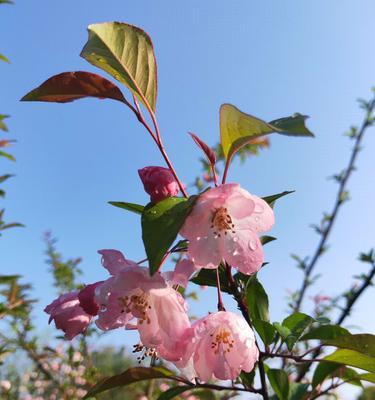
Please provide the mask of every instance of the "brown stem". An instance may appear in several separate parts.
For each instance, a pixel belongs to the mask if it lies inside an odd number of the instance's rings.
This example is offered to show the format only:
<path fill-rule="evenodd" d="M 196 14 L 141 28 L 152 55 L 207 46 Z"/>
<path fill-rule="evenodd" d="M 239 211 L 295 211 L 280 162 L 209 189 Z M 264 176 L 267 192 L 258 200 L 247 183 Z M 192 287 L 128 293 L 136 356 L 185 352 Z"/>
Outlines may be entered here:
<path fill-rule="evenodd" d="M 242 296 L 239 292 L 235 281 L 232 275 L 231 270 L 231 266 L 226 263 L 226 271 L 231 293 L 237 302 L 239 308 L 243 316 L 251 328 L 252 326 L 251 321 L 249 317 L 247 305 L 245 303 Z M 255 338 L 255 343 L 259 350 L 259 356 L 258 365 L 260 377 L 261 385 L 262 387 L 259 394 L 262 394 L 264 400 L 269 400 L 267 385 L 264 366 L 262 358 L 262 353 L 259 348 L 259 346 Z"/>
<path fill-rule="evenodd" d="M 160 132 L 154 112 L 148 106 L 147 108 L 153 123 L 155 129 L 155 133 L 146 121 L 142 113 L 139 105 L 137 100 L 135 96 L 133 96 L 134 103 L 137 109 L 131 108 L 137 117 L 139 121 L 146 129 L 148 131 L 158 147 L 164 159 L 172 173 L 178 184 L 181 191 L 186 198 L 188 197 L 187 193 L 176 172 L 165 150 L 161 137 Z"/>
<path fill-rule="evenodd" d="M 216 272 L 217 292 L 218 299 L 218 303 L 217 305 L 218 311 L 226 311 L 225 308 L 223 301 L 222 296 L 221 290 L 220 283 L 219 269 L 217 267 Z"/>

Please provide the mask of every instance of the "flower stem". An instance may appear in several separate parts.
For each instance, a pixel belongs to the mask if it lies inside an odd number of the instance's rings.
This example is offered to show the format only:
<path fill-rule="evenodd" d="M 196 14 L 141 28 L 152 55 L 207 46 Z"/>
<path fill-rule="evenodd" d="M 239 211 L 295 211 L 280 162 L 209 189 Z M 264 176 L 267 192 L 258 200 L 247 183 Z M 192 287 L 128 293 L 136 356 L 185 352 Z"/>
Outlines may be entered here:
<path fill-rule="evenodd" d="M 218 311 L 226 311 L 224 305 L 222 297 L 221 289 L 220 284 L 219 268 L 217 268 L 216 271 L 217 289 L 218 303 L 217 305 Z"/>

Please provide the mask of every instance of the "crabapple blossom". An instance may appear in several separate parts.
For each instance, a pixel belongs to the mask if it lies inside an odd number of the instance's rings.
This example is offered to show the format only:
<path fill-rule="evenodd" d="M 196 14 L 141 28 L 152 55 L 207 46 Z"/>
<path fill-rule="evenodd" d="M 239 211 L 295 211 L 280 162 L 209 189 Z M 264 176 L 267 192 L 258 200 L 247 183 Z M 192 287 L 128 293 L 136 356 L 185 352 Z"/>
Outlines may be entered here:
<path fill-rule="evenodd" d="M 130 322 L 135 319 L 135 327 L 139 332 L 142 344 L 148 348 L 156 348 L 160 357 L 172 361 L 176 361 L 182 358 L 185 348 L 180 342 L 181 337 L 190 326 L 186 303 L 180 294 L 169 285 L 160 273 L 150 276 L 148 268 L 140 266 L 132 261 L 126 260 L 126 265 L 116 274 L 99 286 L 96 291 L 96 301 L 101 307 L 98 313 L 99 317 L 96 323 L 99 328 L 106 330 L 124 326 L 131 329 L 134 325 Z M 103 255 L 103 265 L 107 264 L 107 257 L 112 258 L 113 254 L 109 252 Z"/>
<path fill-rule="evenodd" d="M 95 298 L 95 291 L 97 287 L 101 285 L 104 281 L 100 281 L 95 283 L 87 285 L 78 293 L 78 298 L 81 306 L 85 312 L 93 316 L 97 316 L 99 309 L 99 305 L 96 303 Z"/>
<path fill-rule="evenodd" d="M 175 284 L 185 287 L 187 286 L 190 278 L 198 269 L 192 261 L 188 259 L 182 259 L 177 262 L 171 278 L 172 283 Z"/>
<path fill-rule="evenodd" d="M 189 241 L 188 256 L 198 267 L 216 269 L 220 263 L 225 261 L 245 274 L 252 274 L 260 269 L 264 260 L 263 249 L 257 233 L 269 230 L 274 225 L 274 214 L 272 209 L 263 199 L 251 194 L 236 184 L 226 184 L 210 189 L 199 197 L 191 213 L 186 220 L 180 232 Z"/>
<path fill-rule="evenodd" d="M 213 377 L 217 379 L 226 380 L 233 380 L 237 378 L 242 370 L 249 373 L 253 368 L 258 359 L 259 353 L 258 349 L 255 343 L 255 337 L 253 332 L 243 317 L 231 312 L 224 311 L 220 311 L 209 315 L 197 321 L 193 326 L 193 338 L 190 347 L 185 356 L 185 361 L 189 362 L 188 357 L 192 357 L 195 372 L 197 377 L 205 382 L 209 380 Z"/>
<path fill-rule="evenodd" d="M 72 291 L 74 292 L 67 293 L 60 296 L 56 299 L 43 310 L 50 315 L 49 324 L 53 319 L 57 328 L 63 330 L 65 334 L 65 338 L 71 340 L 80 333 L 84 332 L 91 321 L 92 316 L 84 311 L 84 309 L 80 306 L 80 302 L 78 298 L 78 291 Z"/>
<path fill-rule="evenodd" d="M 168 197 L 175 196 L 179 193 L 179 187 L 178 183 L 175 178 L 170 169 L 162 167 L 156 166 L 149 166 L 138 170 L 138 172 L 144 186 L 145 191 L 150 195 L 151 202 L 155 203 L 160 201 Z"/>

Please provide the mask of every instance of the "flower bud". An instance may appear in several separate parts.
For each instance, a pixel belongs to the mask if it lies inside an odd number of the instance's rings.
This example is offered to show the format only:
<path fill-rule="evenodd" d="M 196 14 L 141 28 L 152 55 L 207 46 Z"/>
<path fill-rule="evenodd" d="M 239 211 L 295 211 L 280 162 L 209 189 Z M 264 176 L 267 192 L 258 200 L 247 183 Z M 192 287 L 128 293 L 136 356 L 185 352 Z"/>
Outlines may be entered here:
<path fill-rule="evenodd" d="M 158 202 L 168 197 L 175 196 L 179 193 L 179 186 L 170 169 L 157 166 L 149 166 L 138 170 L 138 172 L 144 186 L 145 191 L 149 194 L 152 202 Z"/>
<path fill-rule="evenodd" d="M 88 314 L 94 316 L 98 314 L 99 309 L 99 305 L 96 303 L 95 298 L 95 290 L 99 285 L 103 283 L 103 281 L 100 281 L 95 283 L 87 285 L 78 293 L 78 297 L 80 304 L 81 308 Z"/>

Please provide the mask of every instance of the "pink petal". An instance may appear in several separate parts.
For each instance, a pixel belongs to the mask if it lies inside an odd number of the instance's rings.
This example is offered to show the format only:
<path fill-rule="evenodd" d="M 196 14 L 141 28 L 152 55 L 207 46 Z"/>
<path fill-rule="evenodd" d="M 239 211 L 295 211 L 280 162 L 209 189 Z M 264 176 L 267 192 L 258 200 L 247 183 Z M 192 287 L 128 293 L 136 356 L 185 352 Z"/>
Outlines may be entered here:
<path fill-rule="evenodd" d="M 227 235 L 224 241 L 224 256 L 226 261 L 241 272 L 248 275 L 255 273 L 260 269 L 264 261 L 263 249 L 260 241 L 256 234 L 249 230 L 243 230 L 241 231 L 236 231 L 233 235 L 232 233 Z"/>
<path fill-rule="evenodd" d="M 189 242 L 188 253 L 189 257 L 197 267 L 212 269 L 216 269 L 222 260 L 221 249 L 221 241 L 219 238 L 215 238 L 213 234 L 209 234 L 208 236 L 202 237 L 198 237 L 193 239 Z"/>
<path fill-rule="evenodd" d="M 253 230 L 257 232 L 264 232 L 270 230 L 274 224 L 275 221 L 273 209 L 262 199 L 252 194 L 251 196 L 255 204 L 255 207 L 251 215 L 245 218 L 241 223 L 241 227 Z"/>
<path fill-rule="evenodd" d="M 119 272 L 125 267 L 129 265 L 129 261 L 125 259 L 125 258 L 121 252 L 117 250 L 109 249 L 102 249 L 104 250 L 99 250 L 98 253 L 102 255 L 102 264 L 108 271 L 111 275 L 115 275 Z"/>
<path fill-rule="evenodd" d="M 175 284 L 179 285 L 183 287 L 186 287 L 188 283 L 191 276 L 198 270 L 200 269 L 196 267 L 196 266 L 191 260 L 187 259 L 182 259 L 176 264 L 175 269 L 172 276 L 172 283 Z"/>

